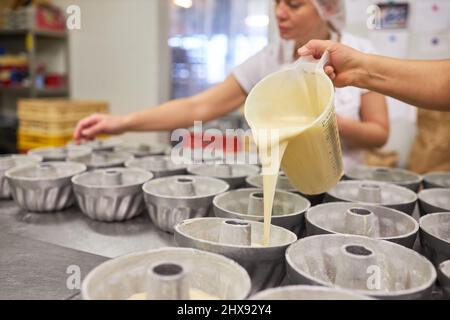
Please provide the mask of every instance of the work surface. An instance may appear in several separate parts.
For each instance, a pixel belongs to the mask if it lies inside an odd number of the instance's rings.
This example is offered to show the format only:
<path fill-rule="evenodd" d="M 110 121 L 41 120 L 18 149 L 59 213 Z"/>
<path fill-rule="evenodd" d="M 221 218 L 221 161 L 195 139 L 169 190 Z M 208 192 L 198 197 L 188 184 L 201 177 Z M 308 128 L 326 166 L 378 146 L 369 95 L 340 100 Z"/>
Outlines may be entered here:
<path fill-rule="evenodd" d="M 123 223 L 103 223 L 94 221 L 86 217 L 75 207 L 60 213 L 43 214 L 27 213 L 20 209 L 11 201 L 0 201 L 0 299 L 80 299 L 79 290 L 70 285 L 77 279 L 69 278 L 79 269 L 82 279 L 96 266 L 108 259 L 133 252 L 154 249 L 170 246 L 174 246 L 173 235 L 159 231 L 151 223 L 148 215 L 144 213 L 140 216 L 130 221 Z"/>
<path fill-rule="evenodd" d="M 80 270 L 81 278 L 85 277 L 94 267 L 111 258 L 134 252 L 175 246 L 173 235 L 160 231 L 153 225 L 145 212 L 135 219 L 122 223 L 104 223 L 91 220 L 81 213 L 76 206 L 60 213 L 39 214 L 26 212 L 17 207 L 13 201 L 0 201 L 0 299 L 80 299 L 80 291 L 67 285 L 70 281 L 73 270 L 68 268 L 74 266 Z M 437 299 L 442 299 L 442 291 L 437 287 L 432 298 Z M 420 247 L 418 240 L 415 247 L 418 252 Z"/>

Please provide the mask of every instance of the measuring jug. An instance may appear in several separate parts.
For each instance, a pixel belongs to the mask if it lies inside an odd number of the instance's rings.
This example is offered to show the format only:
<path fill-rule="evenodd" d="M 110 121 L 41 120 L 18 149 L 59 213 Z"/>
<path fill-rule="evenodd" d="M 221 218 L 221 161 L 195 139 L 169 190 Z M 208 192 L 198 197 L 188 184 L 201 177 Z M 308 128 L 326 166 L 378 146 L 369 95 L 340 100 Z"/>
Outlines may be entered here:
<path fill-rule="evenodd" d="M 331 81 L 322 69 L 328 61 L 327 52 L 319 62 L 311 57 L 299 59 L 294 66 L 269 75 L 256 85 L 250 93 L 245 104 L 245 116 L 252 130 L 254 137 L 259 148 L 263 145 L 258 137 L 258 130 L 276 129 L 280 131 L 279 138 L 275 143 L 284 147 L 281 160 L 281 167 L 294 187 L 303 194 L 313 195 L 323 193 L 335 186 L 343 175 L 343 168 L 341 148 L 334 105 L 334 87 Z"/>

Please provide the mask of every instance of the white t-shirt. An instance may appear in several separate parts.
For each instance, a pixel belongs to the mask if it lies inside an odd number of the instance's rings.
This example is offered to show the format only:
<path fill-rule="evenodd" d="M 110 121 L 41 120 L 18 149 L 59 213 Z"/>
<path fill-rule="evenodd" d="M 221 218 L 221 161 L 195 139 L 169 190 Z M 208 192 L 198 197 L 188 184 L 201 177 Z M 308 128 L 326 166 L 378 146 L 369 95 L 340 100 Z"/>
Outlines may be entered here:
<path fill-rule="evenodd" d="M 255 55 L 240 65 L 233 69 L 232 73 L 245 91 L 249 93 L 254 86 L 266 76 L 281 69 L 293 63 L 294 42 L 279 39 L 279 41 L 266 47 Z M 335 99 L 335 104 L 336 112 L 341 116 L 355 120 L 360 121 L 361 96 L 369 91 L 354 87 L 336 88 Z M 366 53 L 375 53 L 375 50 L 369 40 L 363 39 L 344 32 L 341 36 L 341 43 Z M 347 168 L 364 162 L 362 149 L 354 149 L 342 142 L 344 166 Z M 337 36 L 334 34 L 331 39 L 336 40 Z"/>

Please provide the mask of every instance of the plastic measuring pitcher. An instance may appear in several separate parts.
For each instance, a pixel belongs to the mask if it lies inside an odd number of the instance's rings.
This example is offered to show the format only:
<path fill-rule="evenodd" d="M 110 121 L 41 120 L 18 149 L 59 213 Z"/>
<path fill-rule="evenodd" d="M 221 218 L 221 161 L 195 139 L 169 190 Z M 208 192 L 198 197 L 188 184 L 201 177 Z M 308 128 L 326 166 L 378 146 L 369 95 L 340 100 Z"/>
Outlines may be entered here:
<path fill-rule="evenodd" d="M 269 75 L 256 85 L 250 93 L 245 104 L 245 116 L 251 128 L 258 147 L 262 147 L 256 136 L 259 129 L 277 129 L 281 130 L 280 142 L 285 141 L 287 145 L 281 161 L 281 167 L 294 187 L 302 193 L 311 195 L 323 193 L 335 186 L 343 175 L 342 154 L 334 106 L 334 85 L 322 69 L 328 60 L 328 54 L 325 54 L 319 62 L 311 57 L 299 59 L 294 66 Z"/>

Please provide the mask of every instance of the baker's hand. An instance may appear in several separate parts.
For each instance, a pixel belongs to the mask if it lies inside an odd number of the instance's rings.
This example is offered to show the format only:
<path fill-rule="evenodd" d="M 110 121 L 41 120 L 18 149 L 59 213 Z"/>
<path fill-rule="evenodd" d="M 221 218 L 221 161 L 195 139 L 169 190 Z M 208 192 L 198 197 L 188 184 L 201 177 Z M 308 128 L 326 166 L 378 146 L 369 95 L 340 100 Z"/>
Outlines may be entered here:
<path fill-rule="evenodd" d="M 94 139 L 97 135 L 104 134 L 122 134 L 125 130 L 125 121 L 124 117 L 101 114 L 95 114 L 82 120 L 78 123 L 74 132 L 74 138 L 76 142 L 83 140 L 90 140 Z"/>
<path fill-rule="evenodd" d="M 360 74 L 364 72 L 363 64 L 365 59 L 365 54 L 344 45 L 328 40 L 312 40 L 298 50 L 299 56 L 314 56 L 314 58 L 319 59 L 327 50 L 329 54 L 329 62 L 324 69 L 326 73 L 333 82 L 336 87 L 354 86 Z"/>

